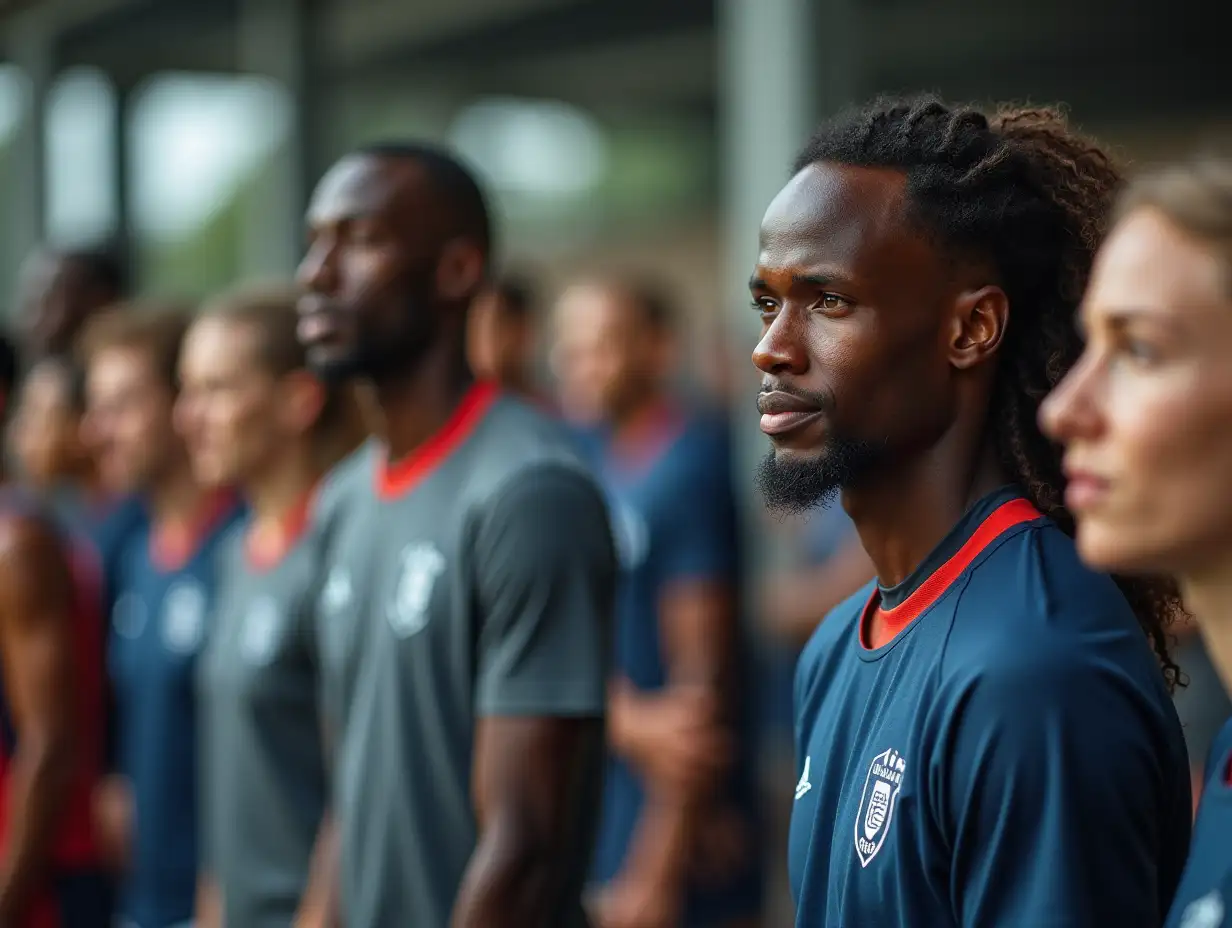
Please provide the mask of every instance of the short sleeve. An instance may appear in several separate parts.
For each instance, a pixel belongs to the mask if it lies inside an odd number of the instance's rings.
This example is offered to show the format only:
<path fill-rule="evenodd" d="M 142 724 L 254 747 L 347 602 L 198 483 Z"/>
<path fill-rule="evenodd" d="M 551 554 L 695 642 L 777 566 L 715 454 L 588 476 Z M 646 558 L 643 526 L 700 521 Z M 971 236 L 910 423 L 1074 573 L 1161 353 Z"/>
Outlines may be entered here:
<path fill-rule="evenodd" d="M 1055 647 L 1043 654 L 1027 646 L 987 668 L 940 704 L 949 717 L 927 740 L 938 747 L 930 768 L 931 802 L 952 856 L 951 905 L 962 928 L 996 928 L 1021 925 L 1039 928 L 1087 928 L 1094 925 L 1159 926 L 1176 883 L 1171 875 L 1187 851 L 1189 804 L 1183 750 L 1168 737 L 1166 719 L 1143 688 L 1117 668 Z"/>
<path fill-rule="evenodd" d="M 726 435 L 723 430 L 695 425 L 681 437 L 682 446 L 677 448 L 670 486 L 664 494 L 667 504 L 657 518 L 661 542 L 655 549 L 655 567 L 662 582 L 731 580 L 737 568 L 738 528 Z"/>
<path fill-rule="evenodd" d="M 477 605 L 480 611 L 476 689 L 477 711 L 481 715 L 600 716 L 604 711 L 616 573 L 613 544 L 603 497 L 591 480 L 579 469 L 566 464 L 537 465 L 502 488 L 478 520 L 473 548 Z"/>

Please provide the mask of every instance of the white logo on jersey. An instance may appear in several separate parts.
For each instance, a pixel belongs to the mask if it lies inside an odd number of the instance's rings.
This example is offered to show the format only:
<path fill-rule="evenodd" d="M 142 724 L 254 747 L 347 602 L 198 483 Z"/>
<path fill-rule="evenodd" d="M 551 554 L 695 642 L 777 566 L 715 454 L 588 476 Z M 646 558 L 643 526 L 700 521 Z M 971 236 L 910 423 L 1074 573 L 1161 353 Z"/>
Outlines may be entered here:
<path fill-rule="evenodd" d="M 260 597 L 251 603 L 245 615 L 239 643 L 241 655 L 250 663 L 259 665 L 268 663 L 274 654 L 282 621 L 282 615 L 276 602 L 271 597 Z"/>
<path fill-rule="evenodd" d="M 162 611 L 162 632 L 164 641 L 169 650 L 183 654 L 189 654 L 196 651 L 204 637 L 205 625 L 206 597 L 200 585 L 192 581 L 181 581 L 172 586 L 165 595 Z"/>
<path fill-rule="evenodd" d="M 634 570 L 643 563 L 649 551 L 649 529 L 644 518 L 637 510 L 616 498 L 611 504 L 612 528 L 618 560 L 623 570 Z"/>
<path fill-rule="evenodd" d="M 402 572 L 387 610 L 387 617 L 395 634 L 402 638 L 407 638 L 422 630 L 428 622 L 428 605 L 436 580 L 445 568 L 445 559 L 437 548 L 429 543 L 422 542 L 409 545 L 401 552 Z"/>
<path fill-rule="evenodd" d="M 795 788 L 795 799 L 798 800 L 804 796 L 812 787 L 808 779 L 810 767 L 811 757 L 806 756 L 802 774 Z"/>
<path fill-rule="evenodd" d="M 1189 904 L 1185 909 L 1182 915 L 1179 928 L 1220 928 L 1225 914 L 1225 906 L 1217 889 Z"/>
<path fill-rule="evenodd" d="M 144 603 L 139 596 L 131 592 L 126 592 L 118 597 L 114 604 L 112 612 L 112 621 L 114 629 L 119 636 L 129 639 L 139 638 L 146 625 L 147 614 Z"/>
<path fill-rule="evenodd" d="M 352 596 L 352 586 L 349 572 L 345 566 L 337 565 L 331 569 L 321 593 L 320 603 L 324 611 L 331 616 L 338 613 L 350 604 Z"/>
<path fill-rule="evenodd" d="M 870 765 L 856 818 L 854 834 L 857 853 L 862 867 L 867 867 L 884 844 L 892 821 L 894 809 L 901 787 L 905 764 L 901 756 L 895 750 L 888 750 L 876 756 Z"/>

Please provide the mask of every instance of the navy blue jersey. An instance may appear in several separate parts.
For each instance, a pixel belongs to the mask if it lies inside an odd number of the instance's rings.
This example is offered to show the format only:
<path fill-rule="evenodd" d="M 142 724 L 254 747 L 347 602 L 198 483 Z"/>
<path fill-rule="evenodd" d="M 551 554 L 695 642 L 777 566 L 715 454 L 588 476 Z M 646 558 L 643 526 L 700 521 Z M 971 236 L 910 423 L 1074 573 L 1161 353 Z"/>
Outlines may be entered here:
<path fill-rule="evenodd" d="M 164 928 L 190 919 L 194 909 L 198 861 L 197 731 L 195 701 L 195 663 L 205 639 L 214 586 L 216 549 L 240 511 L 234 509 L 215 521 L 185 564 L 171 571 L 157 565 L 151 555 L 151 527 L 147 522 L 130 532 L 117 552 L 108 662 L 116 700 L 118 740 L 115 764 L 132 788 L 136 820 L 131 871 L 121 890 L 121 914 L 140 928 Z"/>
<path fill-rule="evenodd" d="M 663 593 L 672 584 L 690 580 L 727 582 L 736 596 L 739 565 L 739 533 L 731 479 L 728 433 L 720 420 L 702 416 L 687 416 L 674 409 L 664 409 L 637 449 L 622 448 L 619 439 L 593 434 L 586 441 L 607 494 L 622 572 L 617 596 L 615 670 L 643 690 L 657 690 L 667 684 L 667 667 L 658 607 Z M 606 772 L 603 814 L 594 867 L 595 880 L 606 883 L 620 872 L 644 800 L 637 773 L 619 758 L 611 757 Z M 695 887 L 687 903 L 686 924 L 708 924 L 719 914 L 731 918 L 760 911 L 760 876 L 755 863 L 721 890 L 704 891 Z M 749 861 L 759 861 L 762 856 L 755 842 L 755 801 L 752 736 L 747 731 L 727 798 L 746 814 L 750 825 Z"/>
<path fill-rule="evenodd" d="M 1232 720 L 1223 727 L 1212 745 L 1206 770 L 1205 785 L 1199 807 L 1188 861 L 1167 924 L 1167 928 L 1232 928 Z"/>
<path fill-rule="evenodd" d="M 1131 609 L 1111 579 L 1087 570 L 1078 560 L 1073 541 L 1008 488 L 980 501 L 911 577 L 890 590 L 871 585 L 828 615 L 803 651 L 796 678 L 798 781 L 790 831 L 789 870 L 799 926 L 915 928 L 1159 926 L 1176 890 L 1189 837 L 1191 808 L 1188 762 L 1181 730 L 1155 656 Z M 863 644 L 861 627 L 877 608 L 902 626 L 890 642 L 872 651 Z"/>

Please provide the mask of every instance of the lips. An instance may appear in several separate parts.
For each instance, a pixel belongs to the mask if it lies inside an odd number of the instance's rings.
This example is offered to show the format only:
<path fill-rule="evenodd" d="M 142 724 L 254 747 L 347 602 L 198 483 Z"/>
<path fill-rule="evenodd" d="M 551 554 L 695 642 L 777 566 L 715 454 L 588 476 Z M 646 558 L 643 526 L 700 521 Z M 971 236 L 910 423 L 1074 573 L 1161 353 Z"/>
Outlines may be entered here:
<path fill-rule="evenodd" d="M 1064 471 L 1067 478 L 1065 497 L 1066 506 L 1072 511 L 1077 512 L 1090 509 L 1098 505 L 1107 495 L 1110 485 L 1109 481 L 1095 473 L 1077 468 L 1066 467 Z"/>
<path fill-rule="evenodd" d="M 818 407 L 791 394 L 780 391 L 763 392 L 758 396 L 757 407 L 761 413 L 760 426 L 762 432 L 770 436 L 781 436 L 797 431 L 820 417 L 822 411 Z"/>

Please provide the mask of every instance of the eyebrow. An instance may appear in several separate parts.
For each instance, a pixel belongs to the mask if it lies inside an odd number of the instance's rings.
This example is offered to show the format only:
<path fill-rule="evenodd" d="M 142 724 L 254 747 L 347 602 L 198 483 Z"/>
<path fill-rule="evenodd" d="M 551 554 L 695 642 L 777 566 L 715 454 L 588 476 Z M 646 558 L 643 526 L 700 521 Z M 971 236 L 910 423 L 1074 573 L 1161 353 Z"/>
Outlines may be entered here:
<path fill-rule="evenodd" d="M 835 282 L 836 278 L 832 276 L 819 274 L 793 274 L 791 278 L 792 285 L 809 285 L 819 287 L 829 286 Z M 771 289 L 765 278 L 754 276 L 749 279 L 749 289 Z"/>

